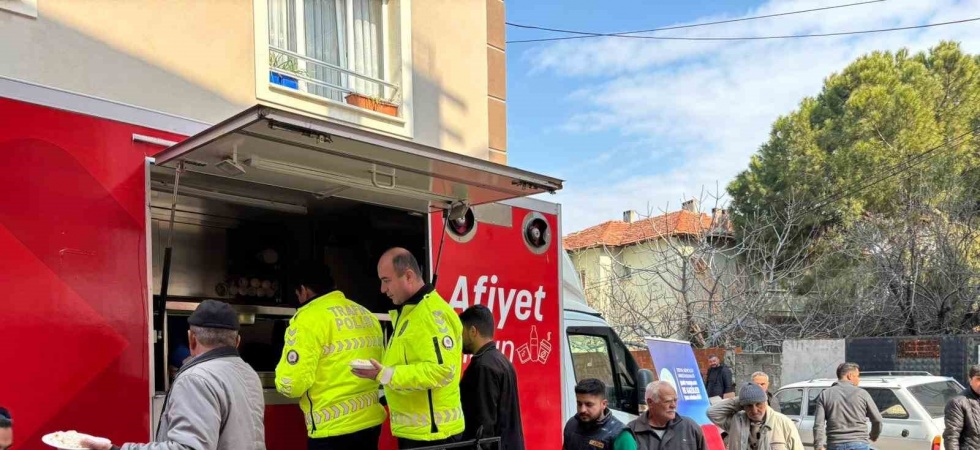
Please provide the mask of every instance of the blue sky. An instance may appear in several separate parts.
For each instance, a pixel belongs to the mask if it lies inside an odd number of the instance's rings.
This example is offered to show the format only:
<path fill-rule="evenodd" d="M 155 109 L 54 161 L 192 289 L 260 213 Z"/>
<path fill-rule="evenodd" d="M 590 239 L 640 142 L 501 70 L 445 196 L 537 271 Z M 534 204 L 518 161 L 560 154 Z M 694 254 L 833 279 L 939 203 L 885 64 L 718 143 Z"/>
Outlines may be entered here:
<path fill-rule="evenodd" d="M 961 41 L 968 52 L 980 53 L 980 33 L 977 22 L 922 30 L 815 39 L 741 42 L 689 42 L 602 38 L 508 45 L 508 164 L 564 179 L 566 188 L 559 195 L 542 197 L 563 204 L 563 232 L 567 234 L 605 221 L 621 219 L 623 210 L 634 209 L 642 215 L 677 209 L 685 198 L 699 198 L 705 210 L 725 204 L 713 196 L 746 166 L 751 154 L 766 140 L 772 121 L 796 108 L 803 97 L 817 94 L 825 78 L 859 56 L 874 50 L 926 49 L 945 39 Z M 851 3 L 859 0 L 820 0 L 722 1 L 553 0 L 549 1 L 507 1 L 508 22 L 599 32 L 623 31 L 761 15 Z M 663 36 L 749 36 L 822 33 L 918 25 L 980 16 L 980 0 L 889 0 L 874 4 L 739 23 L 664 32 Z M 507 40 L 562 36 L 554 33 L 508 27 Z"/>

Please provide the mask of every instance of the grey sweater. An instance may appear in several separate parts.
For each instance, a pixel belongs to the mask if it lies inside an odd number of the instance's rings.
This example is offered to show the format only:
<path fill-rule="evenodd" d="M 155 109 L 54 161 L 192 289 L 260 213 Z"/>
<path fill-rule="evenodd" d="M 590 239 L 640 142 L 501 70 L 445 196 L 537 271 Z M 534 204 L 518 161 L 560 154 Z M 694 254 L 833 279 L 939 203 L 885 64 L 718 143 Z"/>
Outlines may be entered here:
<path fill-rule="evenodd" d="M 869 443 L 878 439 L 882 429 L 882 418 L 877 407 L 869 394 L 848 381 L 840 380 L 827 389 L 820 393 L 816 400 L 816 405 L 814 427 L 814 449 L 826 448 L 828 444 L 835 444 L 856 442 L 861 443 Z M 866 419 L 871 419 L 871 430 L 869 435 Z"/>

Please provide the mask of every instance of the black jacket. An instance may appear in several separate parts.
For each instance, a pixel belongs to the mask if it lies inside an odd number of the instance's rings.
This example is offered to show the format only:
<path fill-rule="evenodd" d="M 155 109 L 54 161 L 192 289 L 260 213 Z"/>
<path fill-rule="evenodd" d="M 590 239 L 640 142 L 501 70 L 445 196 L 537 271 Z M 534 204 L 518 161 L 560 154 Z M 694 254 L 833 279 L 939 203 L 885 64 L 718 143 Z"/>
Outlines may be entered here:
<path fill-rule="evenodd" d="M 980 397 L 968 386 L 964 391 L 949 401 L 945 408 L 944 416 L 945 424 L 945 430 L 943 434 L 945 450 L 967 450 L 980 448 Z"/>
<path fill-rule="evenodd" d="M 475 353 L 460 382 L 460 393 L 465 422 L 464 440 L 475 439 L 478 428 L 483 426 L 483 437 L 501 436 L 499 450 L 525 450 L 515 368 L 497 349 L 494 343 L 490 342 Z M 497 448 L 490 444 L 489 448 Z"/>
<path fill-rule="evenodd" d="M 677 414 L 675 418 L 669 422 L 662 438 L 657 435 L 649 424 L 648 412 L 645 412 L 629 423 L 628 427 L 632 430 L 636 438 L 639 450 L 708 450 L 701 426 L 691 419 Z"/>
<path fill-rule="evenodd" d="M 724 365 L 720 365 L 714 368 L 709 368 L 706 384 L 706 389 L 708 397 L 722 397 L 727 393 L 735 393 L 733 378 L 733 374 L 730 368 Z"/>
<path fill-rule="evenodd" d="M 597 421 L 584 423 L 580 421 L 578 413 L 566 422 L 563 434 L 563 450 L 594 450 L 598 448 L 612 450 L 615 442 L 622 433 L 629 433 L 632 437 L 632 430 L 613 416 L 607 407 L 603 412 L 603 416 Z"/>

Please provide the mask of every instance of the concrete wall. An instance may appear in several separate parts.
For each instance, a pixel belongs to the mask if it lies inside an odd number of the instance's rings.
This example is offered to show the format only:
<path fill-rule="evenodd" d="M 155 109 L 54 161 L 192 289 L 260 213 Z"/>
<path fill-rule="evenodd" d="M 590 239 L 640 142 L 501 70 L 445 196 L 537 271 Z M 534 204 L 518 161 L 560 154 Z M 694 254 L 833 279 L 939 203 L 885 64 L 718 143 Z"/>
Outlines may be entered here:
<path fill-rule="evenodd" d="M 781 355 L 774 353 L 740 353 L 734 355 L 734 380 L 737 389 L 745 383 L 751 381 L 751 375 L 756 372 L 761 371 L 769 375 L 770 387 L 770 392 L 775 392 L 782 384 L 782 374 Z"/>
<path fill-rule="evenodd" d="M 500 47 L 504 5 L 498 0 L 388 0 L 386 24 L 388 79 L 402 87 L 400 117 L 393 117 L 285 89 L 272 88 L 268 81 L 268 21 L 267 0 L 149 0 L 127 1 L 105 0 L 39 1 L 37 18 L 0 10 L 0 77 L 83 94 L 213 124 L 257 103 L 270 104 L 307 115 L 329 118 L 487 160 L 493 134 L 497 162 L 506 161 L 506 128 L 502 97 L 493 109 L 488 102 L 490 95 L 505 97 L 499 64 L 502 49 L 494 47 L 492 72 L 487 42 Z M 491 108 L 499 118 L 491 125 Z"/>
<path fill-rule="evenodd" d="M 846 342 L 842 338 L 832 340 L 787 340 L 783 342 L 781 363 L 782 369 L 781 382 L 787 384 L 815 378 L 835 378 L 835 373 L 837 366 L 845 361 Z"/>

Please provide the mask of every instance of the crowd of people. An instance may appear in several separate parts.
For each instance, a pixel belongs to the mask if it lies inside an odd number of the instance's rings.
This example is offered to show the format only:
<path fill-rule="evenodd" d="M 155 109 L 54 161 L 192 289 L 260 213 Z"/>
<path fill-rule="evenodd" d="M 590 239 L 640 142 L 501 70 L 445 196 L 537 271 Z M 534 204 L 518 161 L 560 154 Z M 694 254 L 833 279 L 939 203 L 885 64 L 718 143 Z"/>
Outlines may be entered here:
<path fill-rule="evenodd" d="M 595 379 L 581 380 L 576 387 L 577 414 L 567 422 L 564 432 L 564 450 L 612 449 L 617 450 L 706 450 L 707 446 L 702 427 L 691 418 L 681 416 L 677 411 L 678 395 L 672 383 L 656 380 L 646 387 L 645 397 L 647 410 L 626 425 L 614 417 L 608 407 L 605 384 Z M 763 372 L 752 373 L 750 382 L 742 385 L 736 395 L 734 387 L 728 385 L 732 379 L 731 370 L 712 357 L 706 387 L 713 400 L 707 411 L 707 419 L 722 431 L 726 450 L 804 450 L 797 423 L 779 411 L 779 405 L 769 391 L 769 376 Z M 870 450 L 881 434 L 883 421 L 877 406 L 868 392 L 860 388 L 860 366 L 848 362 L 839 365 L 836 371 L 837 381 L 829 388 L 822 390 L 815 400 L 813 448 L 817 450 Z M 973 365 L 968 370 L 969 386 L 945 406 L 944 450 L 980 450 L 980 365 Z"/>

